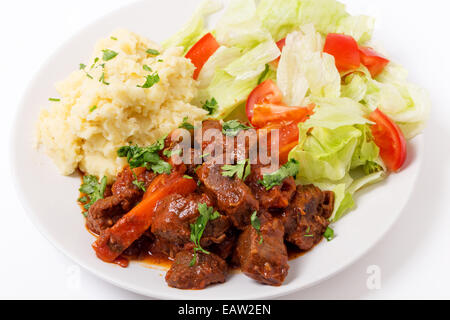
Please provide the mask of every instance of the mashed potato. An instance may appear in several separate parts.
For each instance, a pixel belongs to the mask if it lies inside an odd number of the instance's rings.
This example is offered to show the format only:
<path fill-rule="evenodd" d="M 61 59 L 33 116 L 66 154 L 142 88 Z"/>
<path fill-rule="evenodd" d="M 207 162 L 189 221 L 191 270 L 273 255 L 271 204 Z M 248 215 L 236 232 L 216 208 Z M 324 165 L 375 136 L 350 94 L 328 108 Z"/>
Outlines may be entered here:
<path fill-rule="evenodd" d="M 110 182 L 126 163 L 124 159 L 118 158 L 116 152 L 118 148 L 129 143 L 147 146 L 179 126 L 185 116 L 192 122 L 203 119 L 207 112 L 189 103 L 197 92 L 196 83 L 192 78 L 194 67 L 183 55 L 183 48 L 171 48 L 157 56 L 147 53 L 148 48 L 161 51 L 159 45 L 135 34 L 121 29 L 109 37 L 99 41 L 96 46 L 90 64 L 82 65 L 65 80 L 55 85 L 61 97 L 60 102 L 53 102 L 51 108 L 41 112 L 38 124 L 37 143 L 45 147 L 46 152 L 53 160 L 62 174 L 69 175 L 79 167 L 82 171 L 99 177 L 106 175 Z M 146 81 L 146 77 L 157 73 L 160 81 L 149 88 L 140 88 Z M 119 54 L 104 61 L 104 49 Z"/>

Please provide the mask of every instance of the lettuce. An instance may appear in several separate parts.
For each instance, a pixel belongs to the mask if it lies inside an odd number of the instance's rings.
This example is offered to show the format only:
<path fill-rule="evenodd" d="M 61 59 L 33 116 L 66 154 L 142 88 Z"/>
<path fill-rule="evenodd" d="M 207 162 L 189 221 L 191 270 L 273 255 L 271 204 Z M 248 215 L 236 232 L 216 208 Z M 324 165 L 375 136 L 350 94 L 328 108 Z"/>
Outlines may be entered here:
<path fill-rule="evenodd" d="M 236 78 L 236 80 L 242 80 L 251 79 L 260 76 L 265 69 L 267 64 L 276 59 L 280 56 L 280 51 L 274 41 L 270 40 L 260 44 L 246 53 L 236 60 L 229 65 L 224 69 L 227 73 Z"/>
<path fill-rule="evenodd" d="M 258 5 L 257 10 L 257 14 L 264 28 L 269 31 L 275 41 L 278 41 L 286 37 L 289 33 L 298 28 L 299 24 L 299 18 L 300 0 L 285 0 L 281 1 L 277 0 L 261 0 Z"/>
<path fill-rule="evenodd" d="M 325 35 L 329 33 L 337 32 L 338 26 L 341 20 L 349 16 L 347 12 L 344 4 L 334 0 L 300 0 L 301 5 L 300 6 L 298 21 L 299 25 L 313 24 L 315 26 L 316 30 Z"/>
<path fill-rule="evenodd" d="M 238 106 L 247 100 L 248 96 L 258 83 L 258 77 L 241 80 L 237 80 L 224 70 L 217 70 L 211 83 L 208 88 L 204 90 L 200 90 L 200 92 L 196 102 L 200 105 L 206 101 L 214 97 L 218 103 L 218 109 L 212 116 L 217 119 L 224 119 Z"/>
<path fill-rule="evenodd" d="M 204 65 L 200 73 L 198 78 L 199 84 L 199 88 L 205 88 L 209 86 L 217 70 L 224 68 L 237 59 L 241 56 L 241 49 L 234 47 L 230 48 L 223 46 L 221 46 L 208 60 Z"/>
<path fill-rule="evenodd" d="M 220 1 L 216 0 L 204 0 L 200 6 L 197 9 L 190 21 L 177 33 L 163 43 L 163 48 L 176 47 L 184 47 L 184 51 L 186 54 L 188 50 L 206 33 L 205 28 L 205 21 L 207 17 L 217 12 L 222 9 L 222 5 Z"/>
<path fill-rule="evenodd" d="M 379 149 L 374 142 L 370 128 L 371 122 L 365 118 L 367 111 L 364 106 L 348 98 L 314 98 L 313 101 L 317 104 L 314 115 L 304 123 L 299 125 L 300 134 L 299 145 L 290 152 L 289 158 L 296 159 L 300 164 L 297 183 L 313 184 L 324 190 L 335 191 L 335 207 L 331 220 L 335 222 L 344 216 L 355 204 L 353 197 L 356 192 L 367 185 L 380 181 L 386 176 L 386 169 L 379 155 Z"/>
<path fill-rule="evenodd" d="M 374 80 L 372 79 L 368 80 L 367 93 L 363 101 L 370 109 L 374 110 L 378 108 L 396 122 L 401 128 L 406 138 L 411 139 L 422 131 L 429 117 L 431 106 L 430 98 L 425 90 L 412 84 L 407 81 L 407 73 L 405 69 L 398 65 L 391 62 L 379 76 Z"/>
<path fill-rule="evenodd" d="M 304 128 L 318 127 L 334 129 L 345 126 L 360 124 L 373 124 L 365 117 L 367 113 L 364 106 L 348 98 L 313 98 L 313 102 L 317 105 L 314 115 L 311 116 L 310 119 L 303 124 Z"/>
<path fill-rule="evenodd" d="M 340 76 L 335 66 L 334 58 L 332 56 L 322 52 L 323 46 L 323 40 L 320 34 L 316 32 L 312 25 L 307 25 L 302 27 L 300 31 L 290 33 L 286 39 L 286 44 L 283 50 L 279 64 L 277 75 L 278 86 L 284 95 L 285 101 L 288 105 L 306 105 L 305 96 L 309 93 L 315 96 L 324 97 L 339 97 L 340 93 Z"/>
<path fill-rule="evenodd" d="M 271 40 L 271 36 L 269 32 L 264 29 L 256 13 L 255 0 L 232 0 L 225 12 L 217 24 L 214 33 L 219 43 L 231 47 L 233 46 L 245 49 L 250 49 L 265 41 Z"/>
<path fill-rule="evenodd" d="M 355 40 L 361 44 L 363 44 L 371 40 L 375 23 L 375 19 L 371 17 L 363 15 L 358 16 L 348 16 L 342 19 L 337 26 L 335 33 L 341 33 L 346 34 L 352 36 Z"/>

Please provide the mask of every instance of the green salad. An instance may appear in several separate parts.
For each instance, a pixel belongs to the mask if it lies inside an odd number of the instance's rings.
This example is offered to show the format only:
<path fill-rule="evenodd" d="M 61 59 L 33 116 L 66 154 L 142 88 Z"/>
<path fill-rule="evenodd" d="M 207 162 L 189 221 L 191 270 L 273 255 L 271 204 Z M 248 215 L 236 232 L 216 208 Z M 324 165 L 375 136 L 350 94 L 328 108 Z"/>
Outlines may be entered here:
<path fill-rule="evenodd" d="M 361 188 L 380 181 L 390 172 L 401 171 L 407 156 L 406 141 L 413 138 L 423 130 L 429 114 L 430 104 L 427 92 L 408 82 L 406 70 L 388 58 L 371 41 L 375 23 L 374 19 L 366 15 L 353 16 L 348 13 L 344 4 L 334 0 L 232 0 L 222 13 L 221 2 L 209 0 L 202 3 L 194 15 L 181 30 L 163 43 L 165 48 L 176 46 L 183 47 L 186 55 L 196 67 L 194 77 L 198 80 L 199 92 L 193 103 L 209 111 L 209 117 L 226 120 L 239 119 L 257 128 L 289 128 L 287 141 L 280 141 L 280 153 L 285 152 L 290 165 L 298 165 L 297 184 L 315 184 L 321 189 L 335 192 L 335 207 L 331 220 L 336 221 L 355 206 L 354 195 Z M 212 15 L 218 16 L 213 27 L 208 22 Z"/>

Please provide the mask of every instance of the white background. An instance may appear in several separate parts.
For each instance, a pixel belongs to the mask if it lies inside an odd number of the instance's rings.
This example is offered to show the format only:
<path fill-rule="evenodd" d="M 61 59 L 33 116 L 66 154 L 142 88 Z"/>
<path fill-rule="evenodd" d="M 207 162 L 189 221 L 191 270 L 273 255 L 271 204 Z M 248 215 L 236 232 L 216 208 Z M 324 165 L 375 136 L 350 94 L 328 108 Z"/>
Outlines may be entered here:
<path fill-rule="evenodd" d="M 426 88 L 430 93 L 433 105 L 432 116 L 425 134 L 425 158 L 420 176 L 412 198 L 394 227 L 380 243 L 360 260 L 343 272 L 315 287 L 284 297 L 293 299 L 448 299 L 450 280 L 450 211 L 449 207 L 450 193 L 450 44 L 448 36 L 450 21 L 448 14 L 450 6 L 445 0 L 340 0 L 347 3 L 350 13 L 364 13 L 377 17 L 377 29 L 389 33 L 388 39 L 378 39 L 388 51 L 393 59 L 407 67 L 412 81 Z M 134 1 L 131 0 L 81 0 L 75 1 L 41 0 L 17 0 L 13 1 L 1 1 L 0 8 L 0 136 L 4 146 L 0 155 L 0 194 L 2 206 L 0 219 L 0 299 L 139 299 L 143 297 L 112 286 L 81 269 L 55 249 L 34 227 L 28 219 L 17 198 L 11 182 L 9 156 L 11 124 L 18 104 L 30 79 L 45 59 L 59 46 L 79 30 L 103 15 Z M 378 266 L 381 273 L 381 289 L 371 290 L 367 285 L 369 266 Z M 403 43 L 395 46 L 396 51 L 389 50 L 391 43 Z M 149 11 L 149 27 L 153 14 Z M 113 29 L 121 26 L 119 20 Z"/>

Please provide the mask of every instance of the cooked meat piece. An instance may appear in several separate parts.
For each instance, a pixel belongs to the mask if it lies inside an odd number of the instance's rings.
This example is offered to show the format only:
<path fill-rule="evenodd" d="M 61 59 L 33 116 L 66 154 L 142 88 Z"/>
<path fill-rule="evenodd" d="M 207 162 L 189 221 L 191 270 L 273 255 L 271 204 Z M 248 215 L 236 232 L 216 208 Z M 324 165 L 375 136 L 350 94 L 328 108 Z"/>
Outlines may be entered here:
<path fill-rule="evenodd" d="M 212 245 L 208 247 L 208 251 L 215 253 L 217 255 L 223 259 L 226 259 L 232 256 L 233 250 L 235 249 L 236 241 L 237 238 L 234 231 L 230 232 L 227 232 L 225 240 L 221 243 L 217 244 L 213 243 Z"/>
<path fill-rule="evenodd" d="M 195 132 L 194 141 L 196 146 L 201 147 L 202 153 L 203 155 L 203 151 L 210 148 L 212 149 L 216 145 L 223 145 L 225 142 L 225 138 L 222 134 L 222 125 L 220 121 L 214 120 L 206 120 L 202 122 L 202 131 L 198 130 Z M 207 147 L 211 145 L 211 147 Z M 214 156 L 214 154 L 211 155 Z"/>
<path fill-rule="evenodd" d="M 283 223 L 277 218 L 270 219 L 263 216 L 261 219 L 261 227 L 259 232 L 250 224 L 239 237 L 235 253 L 241 267 L 242 272 L 251 278 L 261 283 L 276 286 L 281 285 L 286 277 L 289 270 L 287 249 L 284 243 L 284 230 Z"/>
<path fill-rule="evenodd" d="M 87 227 L 93 232 L 97 234 L 106 229 L 112 226 L 127 212 L 128 212 L 141 197 L 141 195 L 133 190 L 124 190 L 118 195 L 113 195 L 103 199 L 100 199 L 91 206 L 88 212 L 87 219 Z"/>
<path fill-rule="evenodd" d="M 282 185 L 276 186 L 268 190 L 258 182 L 263 179 L 264 166 L 257 164 L 251 166 L 251 173 L 246 181 L 258 200 L 262 209 L 280 209 L 287 208 L 296 190 L 296 186 L 295 181 L 293 177 L 288 177 L 283 181 Z"/>
<path fill-rule="evenodd" d="M 142 196 L 144 192 L 135 185 L 132 182 L 137 178 L 138 181 L 143 182 L 145 187 L 147 188 L 156 176 L 156 174 L 144 168 L 136 168 L 132 170 L 127 166 L 119 173 L 115 182 L 112 186 L 111 190 L 113 195 L 119 195 L 125 191 L 132 190 Z M 135 179 L 134 173 L 137 177 Z"/>
<path fill-rule="evenodd" d="M 258 202 L 247 185 L 241 180 L 236 177 L 232 178 L 226 177 L 222 175 L 222 165 L 208 163 L 204 163 L 197 171 L 197 175 L 202 184 L 202 186 L 208 194 L 216 199 L 219 210 L 226 213 L 235 227 L 242 230 L 249 224 L 251 215 L 254 211 L 259 209 L 259 205 Z"/>
<path fill-rule="evenodd" d="M 181 289 L 203 289 L 209 285 L 216 283 L 221 283 L 225 282 L 227 273 L 227 265 L 225 261 L 213 253 L 207 254 L 199 252 L 197 254 L 197 260 L 195 265 L 191 266 L 191 261 L 193 260 L 194 254 L 192 250 L 188 251 L 182 251 L 177 254 L 175 260 L 170 269 L 167 273 L 165 279 L 169 286 Z"/>
<path fill-rule="evenodd" d="M 186 243 L 190 242 L 190 224 L 194 224 L 199 215 L 198 208 L 198 203 L 204 203 L 209 206 L 213 206 L 212 199 L 205 194 L 192 194 L 185 196 L 175 194 L 165 198 L 158 203 L 153 218 L 151 230 L 156 237 L 170 242 L 171 247 L 169 251 L 173 254 L 183 248 Z M 229 229 L 230 225 L 229 219 L 225 216 L 221 215 L 220 217 L 214 220 L 210 220 L 206 226 L 201 241 L 202 247 L 206 247 L 212 243 L 220 243 L 225 240 L 226 236 L 225 232 Z"/>
<path fill-rule="evenodd" d="M 150 234 L 144 234 L 122 253 L 122 256 L 127 258 L 128 259 L 138 259 L 148 254 L 148 252 L 152 245 L 154 241 L 154 237 L 149 233 Z"/>
<path fill-rule="evenodd" d="M 329 224 L 328 220 L 333 212 L 334 202 L 334 193 L 329 191 L 324 192 L 311 184 L 306 186 L 298 186 L 297 191 L 289 207 L 283 216 L 283 220 L 286 232 L 286 240 L 296 245 L 302 250 L 309 250 L 322 239 L 324 233 Z"/>
<path fill-rule="evenodd" d="M 87 225 L 90 230 L 99 235 L 101 231 L 114 225 L 120 218 L 122 216 L 133 208 L 141 199 L 144 193 L 144 192 L 133 184 L 134 178 L 135 180 L 133 173 L 129 167 L 125 167 L 122 172 L 120 172 L 116 181 L 111 188 L 112 195 L 99 200 L 90 207 L 87 217 Z M 156 175 L 144 168 L 136 168 L 134 171 L 138 180 L 143 182 L 147 188 Z"/>

